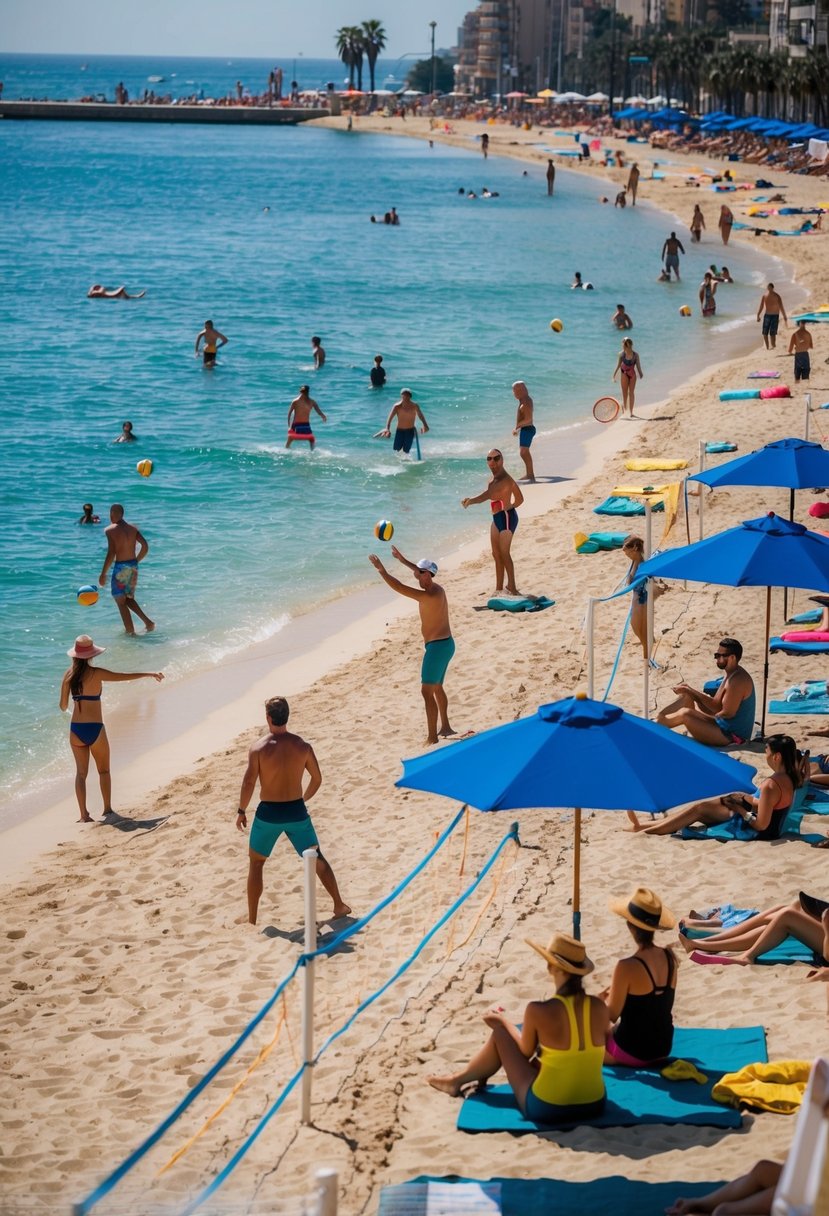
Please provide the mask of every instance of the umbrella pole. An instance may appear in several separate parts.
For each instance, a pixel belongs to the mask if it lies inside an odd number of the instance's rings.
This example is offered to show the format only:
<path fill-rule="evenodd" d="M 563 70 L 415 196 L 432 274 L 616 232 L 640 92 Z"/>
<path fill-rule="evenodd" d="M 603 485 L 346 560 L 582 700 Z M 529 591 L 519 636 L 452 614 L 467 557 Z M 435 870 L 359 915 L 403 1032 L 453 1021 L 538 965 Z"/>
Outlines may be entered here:
<path fill-rule="evenodd" d="M 595 598 L 589 597 L 588 602 L 585 624 L 587 647 L 587 679 L 588 685 L 587 694 L 590 699 L 594 699 L 595 670 L 594 647 L 594 612 Z"/>
<path fill-rule="evenodd" d="M 806 441 L 809 441 L 810 429 L 811 399 L 811 393 L 807 392 L 804 396 L 805 404 L 805 416 L 804 437 Z"/>
<path fill-rule="evenodd" d="M 765 634 L 765 649 L 763 679 L 763 692 L 761 714 L 761 738 L 765 738 L 765 727 L 769 663 L 770 620 L 771 612 L 771 586 L 767 587 Z"/>
<path fill-rule="evenodd" d="M 573 912 L 573 936 L 580 941 L 581 916 L 580 905 L 580 867 L 581 825 L 581 808 L 577 806 L 574 810 L 574 881 L 572 902 Z"/>
<path fill-rule="evenodd" d="M 703 483 L 699 483 L 698 510 L 699 534 L 699 541 L 704 538 L 704 487 Z M 700 472 L 705 471 L 705 452 L 706 442 L 703 440 L 699 440 L 699 456 Z"/>
<path fill-rule="evenodd" d="M 653 645 L 653 607 L 652 580 L 647 580 L 646 633 L 647 652 L 644 662 L 643 687 L 643 717 L 648 721 L 650 700 L 649 691 L 650 663 L 650 657 Z M 652 513 L 650 504 L 646 498 L 645 503 L 645 539 L 644 543 L 645 561 L 650 558 L 652 550 Z"/>
<path fill-rule="evenodd" d="M 788 588 L 784 587 L 783 619 L 785 623 L 788 619 Z M 789 517 L 791 523 L 794 519 L 795 499 L 795 491 L 793 487 L 790 491 L 790 515 Z"/>

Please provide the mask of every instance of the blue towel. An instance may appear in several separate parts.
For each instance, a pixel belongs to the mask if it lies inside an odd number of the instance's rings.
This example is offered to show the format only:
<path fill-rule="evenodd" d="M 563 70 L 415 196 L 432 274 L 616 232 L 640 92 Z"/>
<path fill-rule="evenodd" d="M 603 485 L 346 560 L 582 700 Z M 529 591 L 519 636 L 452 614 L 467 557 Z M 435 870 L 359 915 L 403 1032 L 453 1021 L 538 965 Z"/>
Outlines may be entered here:
<path fill-rule="evenodd" d="M 631 516 L 643 516 L 645 512 L 645 507 L 643 502 L 626 497 L 611 495 L 602 503 L 593 509 L 594 513 L 608 515 Z M 652 511 L 664 511 L 664 504 L 661 500 L 652 505 Z"/>
<path fill-rule="evenodd" d="M 755 832 L 738 816 L 734 816 L 727 823 L 712 825 L 704 828 L 684 827 L 676 835 L 683 840 L 713 840 L 723 843 L 738 840 L 749 842 L 756 840 Z M 797 809 L 790 809 L 785 819 L 781 839 L 795 839 L 811 844 L 818 844 L 823 838 L 818 834 L 801 832 L 801 826 L 805 814 L 821 814 L 826 812 L 819 811 L 812 805 L 805 803 Z"/>
<path fill-rule="evenodd" d="M 731 452 L 738 450 L 738 445 L 730 442 L 720 441 L 713 441 L 706 443 L 705 452 L 708 454 L 715 454 Z"/>
<path fill-rule="evenodd" d="M 619 1216 L 626 1213 L 636 1213 L 645 1216 L 662 1212 L 679 1197 L 697 1198 L 723 1185 L 722 1181 L 694 1182 L 678 1181 L 650 1183 L 619 1176 L 610 1176 L 587 1182 L 574 1182 L 543 1178 L 497 1178 L 482 1180 L 500 1185 L 502 1216 L 576 1216 Z M 406 1201 L 406 1187 L 429 1182 L 462 1184 L 478 1180 L 453 1176 L 449 1178 L 421 1176 L 408 1183 L 382 1188 L 378 1216 L 395 1216 L 399 1210 L 411 1214 L 412 1208 L 405 1203 L 396 1206 L 398 1199 Z"/>
<path fill-rule="evenodd" d="M 786 965 L 798 962 L 806 963 L 812 966 L 816 965 L 815 953 L 807 946 L 796 938 L 789 936 L 781 943 L 757 958 L 756 963 L 764 965 Z M 710 931 L 688 928 L 682 930 L 683 935 L 692 940 L 700 940 L 716 933 L 716 928 Z M 755 914 L 750 910 L 744 910 L 748 913 Z"/>
<path fill-rule="evenodd" d="M 789 618 L 787 623 L 791 624 L 810 623 L 817 623 L 821 620 L 822 611 L 819 607 L 796 615 Z"/>
<path fill-rule="evenodd" d="M 707 1083 L 667 1081 L 656 1069 L 632 1069 L 613 1066 L 603 1068 L 608 1097 L 606 1108 L 602 1116 L 579 1125 L 589 1127 L 611 1127 L 653 1124 L 679 1124 L 727 1128 L 741 1126 L 740 1113 L 715 1103 L 711 1097 L 711 1087 L 723 1074 L 756 1062 L 767 1062 L 765 1030 L 760 1026 L 741 1028 L 719 1029 L 677 1028 L 674 1033 L 672 1057 L 691 1061 L 709 1078 Z M 556 1133 L 567 1129 L 528 1121 L 519 1110 L 510 1086 L 495 1086 L 466 1098 L 461 1105 L 457 1124 L 458 1130 L 473 1132 L 499 1131 Z"/>
<path fill-rule="evenodd" d="M 771 653 L 779 651 L 790 654 L 829 654 L 829 642 L 788 642 L 779 637 L 772 637 L 770 640 L 769 649 Z"/>
<path fill-rule="evenodd" d="M 829 691 L 826 680 L 809 680 L 802 684 L 789 687 L 786 691 L 782 700 L 769 702 L 769 712 L 779 714 L 824 714 L 829 713 Z"/>
<path fill-rule="evenodd" d="M 537 612 L 550 607 L 554 605 L 554 601 L 545 596 L 509 597 L 496 596 L 488 600 L 487 607 L 493 610 L 516 613 L 531 612 Z"/>

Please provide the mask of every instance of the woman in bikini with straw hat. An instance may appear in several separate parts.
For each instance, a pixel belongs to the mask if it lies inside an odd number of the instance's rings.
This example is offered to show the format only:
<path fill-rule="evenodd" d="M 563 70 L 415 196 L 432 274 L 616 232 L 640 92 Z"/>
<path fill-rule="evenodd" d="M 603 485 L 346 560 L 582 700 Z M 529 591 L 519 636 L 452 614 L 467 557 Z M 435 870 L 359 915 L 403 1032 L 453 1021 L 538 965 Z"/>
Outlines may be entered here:
<path fill-rule="evenodd" d="M 548 974 L 555 986 L 555 995 L 545 1000 L 528 1003 L 520 1029 L 507 1019 L 501 1007 L 492 1008 L 483 1019 L 492 1032 L 486 1044 L 460 1072 L 447 1076 L 432 1076 L 427 1079 L 431 1087 L 457 1098 L 466 1087 L 485 1082 L 503 1067 L 524 1117 L 538 1123 L 579 1123 L 602 1113 L 606 1101 L 602 1069 L 609 1022 L 607 1008 L 601 999 L 584 993 L 583 978 L 595 969 L 581 942 L 566 934 L 554 934 L 547 947 L 527 939 L 527 943 L 546 960 Z"/>
<path fill-rule="evenodd" d="M 149 678 L 161 681 L 164 677 L 162 672 L 119 673 L 91 666 L 90 659 L 104 652 L 105 648 L 96 646 L 89 635 L 80 635 L 67 653 L 74 663 L 63 675 L 59 704 L 62 712 L 68 708 L 70 696 L 74 704 L 69 739 L 76 767 L 75 791 L 80 811 L 80 822 L 93 822 L 87 810 L 86 785 L 90 756 L 94 759 L 98 771 L 105 816 L 114 813 L 111 806 L 110 749 L 102 718 L 101 703 L 102 686 L 104 682 L 118 682 Z"/>
<path fill-rule="evenodd" d="M 653 891 L 639 886 L 627 900 L 609 901 L 610 909 L 624 919 L 637 947 L 633 955 L 618 962 L 614 970 L 610 988 L 603 994 L 612 1026 L 607 1042 L 605 1063 L 639 1068 L 664 1060 L 670 1053 L 673 1040 L 673 1023 L 672 1014 L 677 974 L 676 959 L 670 949 L 657 946 L 654 941 L 654 932 L 674 928 L 676 920 Z"/>

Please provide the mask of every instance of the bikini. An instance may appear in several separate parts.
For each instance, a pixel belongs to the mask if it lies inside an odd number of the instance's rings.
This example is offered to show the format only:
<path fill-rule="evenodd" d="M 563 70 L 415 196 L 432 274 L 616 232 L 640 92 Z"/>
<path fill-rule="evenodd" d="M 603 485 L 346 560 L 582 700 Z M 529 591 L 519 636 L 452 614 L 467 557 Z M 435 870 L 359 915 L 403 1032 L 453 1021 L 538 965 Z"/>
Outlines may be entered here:
<path fill-rule="evenodd" d="M 84 746 L 90 746 L 97 740 L 104 727 L 103 722 L 84 723 L 80 722 L 72 722 L 70 726 L 70 733 L 74 734 Z M 96 695 L 73 695 L 72 699 L 76 703 L 83 701 L 101 701 L 101 694 Z"/>

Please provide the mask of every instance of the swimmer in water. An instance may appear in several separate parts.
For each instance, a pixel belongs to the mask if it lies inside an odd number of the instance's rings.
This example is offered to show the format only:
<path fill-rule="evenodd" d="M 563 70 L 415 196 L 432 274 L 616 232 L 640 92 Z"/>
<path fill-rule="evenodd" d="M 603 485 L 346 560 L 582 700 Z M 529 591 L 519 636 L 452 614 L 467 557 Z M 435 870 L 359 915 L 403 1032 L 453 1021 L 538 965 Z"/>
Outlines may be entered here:
<path fill-rule="evenodd" d="M 314 363 L 314 367 L 317 371 L 324 365 L 326 356 L 325 351 L 321 345 L 321 340 L 319 336 L 312 336 L 311 341 Z"/>
<path fill-rule="evenodd" d="M 87 502 L 82 505 L 83 514 L 77 521 L 79 525 L 93 525 L 100 522 L 100 517 L 94 514 L 94 508 L 92 503 Z"/>
<path fill-rule="evenodd" d="M 487 456 L 490 480 L 485 490 L 477 496 L 461 499 L 461 505 L 465 508 L 490 500 L 492 515 L 492 520 L 490 532 L 492 554 L 495 566 L 496 582 L 495 595 L 503 592 L 506 579 L 506 589 L 510 594 L 519 595 L 515 582 L 515 574 L 511 554 L 512 540 L 518 525 L 517 508 L 523 504 L 524 498 L 520 487 L 504 468 L 503 456 L 499 449 L 491 449 Z"/>
<path fill-rule="evenodd" d="M 129 294 L 123 285 L 115 289 L 108 289 L 102 285 L 98 284 L 94 284 L 89 289 L 87 293 L 87 298 L 128 299 L 139 299 L 144 297 L 146 293 L 145 289 L 135 294 Z"/>
<path fill-rule="evenodd" d="M 386 382 L 386 371 L 383 365 L 383 356 L 378 354 L 374 359 L 374 365 L 370 371 L 370 381 L 373 388 L 382 388 Z"/>
<path fill-rule="evenodd" d="M 122 432 L 113 441 L 113 443 L 122 443 L 135 442 L 137 438 L 133 431 L 133 425 L 131 421 L 125 421 L 122 426 Z"/>
<path fill-rule="evenodd" d="M 214 327 L 212 320 L 206 320 L 202 331 L 197 336 L 195 343 L 195 353 L 198 357 L 201 342 L 204 341 L 203 363 L 205 368 L 215 366 L 217 350 L 228 342 L 227 338 Z"/>
<path fill-rule="evenodd" d="M 429 428 L 424 416 L 418 404 L 412 400 L 411 390 L 402 388 L 400 400 L 392 408 L 383 431 L 379 432 L 379 437 L 390 438 L 392 421 L 396 418 L 397 424 L 393 447 L 394 452 L 402 451 L 408 455 L 416 436 L 416 423 L 418 418 L 422 424 L 421 434 L 427 433 Z"/>
<path fill-rule="evenodd" d="M 321 418 L 323 422 L 327 421 L 326 415 L 322 412 L 317 404 L 309 395 L 310 390 L 308 385 L 302 385 L 299 391 L 299 395 L 292 401 L 288 415 L 288 433 L 286 448 L 290 448 L 295 439 L 305 440 L 309 442 L 310 450 L 314 451 L 315 439 L 310 424 L 311 411 L 315 411 Z"/>

